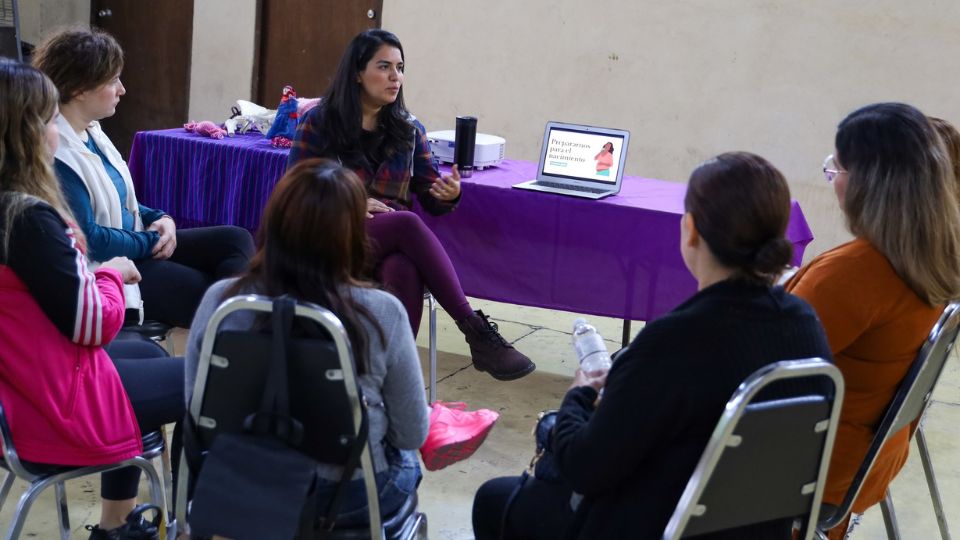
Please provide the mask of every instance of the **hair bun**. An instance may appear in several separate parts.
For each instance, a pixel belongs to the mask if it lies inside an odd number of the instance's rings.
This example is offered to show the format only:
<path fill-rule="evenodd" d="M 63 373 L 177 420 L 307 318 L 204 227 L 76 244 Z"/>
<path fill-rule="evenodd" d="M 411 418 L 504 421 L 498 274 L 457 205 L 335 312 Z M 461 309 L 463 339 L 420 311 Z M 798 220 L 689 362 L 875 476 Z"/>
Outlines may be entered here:
<path fill-rule="evenodd" d="M 793 245 L 790 241 L 783 237 L 778 237 L 768 241 L 759 248 L 754 255 L 753 260 L 748 266 L 751 272 L 761 275 L 769 275 L 778 273 L 789 264 L 793 253 Z"/>

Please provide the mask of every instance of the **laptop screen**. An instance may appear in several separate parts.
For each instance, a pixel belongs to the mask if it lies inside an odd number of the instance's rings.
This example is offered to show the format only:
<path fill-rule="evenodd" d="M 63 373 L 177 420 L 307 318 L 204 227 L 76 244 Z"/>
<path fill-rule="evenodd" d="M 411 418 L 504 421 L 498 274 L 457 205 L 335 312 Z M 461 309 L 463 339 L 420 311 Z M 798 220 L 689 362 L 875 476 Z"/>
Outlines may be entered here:
<path fill-rule="evenodd" d="M 542 160 L 542 175 L 609 184 L 616 184 L 625 137 L 607 133 L 601 134 L 563 127 L 551 127 L 545 139 L 546 150 Z"/>

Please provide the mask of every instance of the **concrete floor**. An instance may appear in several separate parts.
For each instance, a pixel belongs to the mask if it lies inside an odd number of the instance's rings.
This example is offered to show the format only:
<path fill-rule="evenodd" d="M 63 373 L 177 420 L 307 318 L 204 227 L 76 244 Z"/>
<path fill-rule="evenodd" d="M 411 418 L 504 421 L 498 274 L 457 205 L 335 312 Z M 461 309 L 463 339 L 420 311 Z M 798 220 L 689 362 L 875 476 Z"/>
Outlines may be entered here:
<path fill-rule="evenodd" d="M 575 314 L 477 300 L 472 302 L 475 309 L 483 309 L 499 325 L 502 335 L 531 357 L 538 365 L 537 371 L 518 381 L 500 382 L 472 368 L 466 344 L 450 318 L 440 309 L 438 320 L 438 393 L 440 401 L 466 401 L 471 409 L 489 408 L 499 412 L 501 417 L 484 444 L 472 458 L 436 472 L 426 471 L 419 491 L 421 508 L 428 516 L 431 539 L 456 540 L 473 538 L 470 517 L 473 494 L 482 482 L 495 476 L 520 474 L 533 455 L 532 431 L 538 411 L 557 407 L 570 382 L 575 363 L 570 343 L 570 330 Z M 934 396 L 934 402 L 926 415 L 925 428 L 948 519 L 955 534 L 960 534 L 960 362 L 953 358 Z M 907 540 L 937 539 L 939 535 L 919 461 L 915 452 L 891 488 L 903 537 Z M 78 539 L 87 537 L 81 526 L 98 520 L 98 478 L 89 478 L 68 483 L 71 524 Z M 35 503 L 22 538 L 57 538 L 56 517 L 51 492 Z M 864 517 L 853 538 L 866 540 L 886 538 L 879 509 L 872 509 Z M 607 339 L 611 350 L 618 348 L 622 322 L 612 319 L 587 317 Z M 18 482 L 0 515 L 0 526 L 5 530 L 23 486 Z M 427 321 L 425 312 L 418 343 L 426 374 Z M 182 352 L 184 333 L 176 334 L 178 351 Z M 635 334 L 640 324 L 634 323 Z"/>

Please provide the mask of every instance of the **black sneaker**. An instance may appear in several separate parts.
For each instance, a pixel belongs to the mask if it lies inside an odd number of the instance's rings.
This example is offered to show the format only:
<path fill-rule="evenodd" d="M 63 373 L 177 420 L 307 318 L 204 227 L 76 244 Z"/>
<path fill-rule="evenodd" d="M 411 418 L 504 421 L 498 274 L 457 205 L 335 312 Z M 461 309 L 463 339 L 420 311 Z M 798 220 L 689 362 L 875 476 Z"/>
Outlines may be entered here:
<path fill-rule="evenodd" d="M 89 540 L 116 540 L 118 537 L 120 528 L 106 530 L 99 527 L 99 525 L 85 525 L 85 529 L 90 532 Z"/>
<path fill-rule="evenodd" d="M 91 532 L 89 540 L 160 540 L 159 530 L 161 523 L 162 511 L 158 506 L 150 504 L 142 504 L 135 507 L 126 518 L 126 523 L 119 527 L 107 530 L 101 528 L 97 525 L 86 525 L 85 529 Z M 148 522 L 143 516 L 144 512 L 154 511 L 154 519 Z"/>

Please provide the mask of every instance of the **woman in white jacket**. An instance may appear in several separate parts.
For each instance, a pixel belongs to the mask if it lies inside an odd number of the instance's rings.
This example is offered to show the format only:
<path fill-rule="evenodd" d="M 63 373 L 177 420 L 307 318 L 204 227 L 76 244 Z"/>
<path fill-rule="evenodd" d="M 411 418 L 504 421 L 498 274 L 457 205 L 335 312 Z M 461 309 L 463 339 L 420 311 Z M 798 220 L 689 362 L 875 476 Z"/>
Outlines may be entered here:
<path fill-rule="evenodd" d="M 56 155 L 56 172 L 68 202 L 88 240 L 92 261 L 104 261 L 116 256 L 125 256 L 134 260 L 143 278 L 138 290 L 126 290 L 128 308 L 147 318 L 182 327 L 188 327 L 201 297 L 213 281 L 237 274 L 245 268 L 253 251 L 252 237 L 245 229 L 229 226 L 178 230 L 172 218 L 162 211 L 149 208 L 138 202 L 126 163 L 99 125 L 99 120 L 112 116 L 120 99 L 126 92 L 120 80 L 123 63 L 123 51 L 112 36 L 96 30 L 74 29 L 54 34 L 36 49 L 33 64 L 50 76 L 60 93 L 60 145 Z"/>

